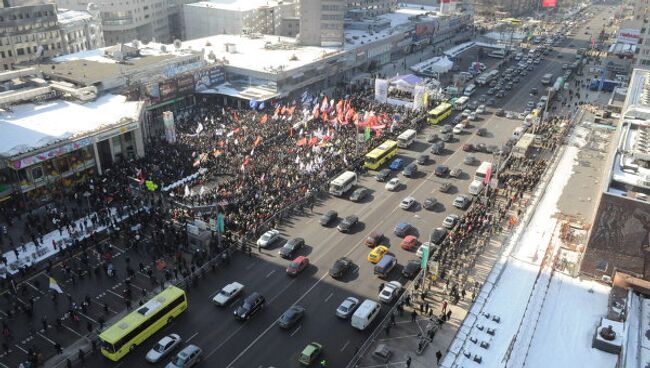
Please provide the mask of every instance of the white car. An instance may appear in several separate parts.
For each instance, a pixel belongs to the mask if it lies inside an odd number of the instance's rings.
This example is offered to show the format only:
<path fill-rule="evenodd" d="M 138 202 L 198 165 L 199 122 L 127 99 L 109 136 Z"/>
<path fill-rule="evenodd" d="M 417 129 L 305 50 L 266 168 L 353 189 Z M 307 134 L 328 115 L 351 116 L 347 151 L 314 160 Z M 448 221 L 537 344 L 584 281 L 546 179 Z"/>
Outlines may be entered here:
<path fill-rule="evenodd" d="M 393 301 L 397 297 L 399 293 L 402 288 L 402 284 L 397 281 L 390 281 L 384 285 L 384 287 L 379 294 L 379 300 L 385 303 L 389 303 Z"/>
<path fill-rule="evenodd" d="M 476 111 L 476 113 L 480 114 L 484 114 L 486 111 L 486 107 L 483 103 L 481 106 L 480 104 Z"/>
<path fill-rule="evenodd" d="M 336 311 L 336 315 L 340 318 L 346 319 L 350 317 L 356 308 L 359 304 L 359 299 L 352 297 L 347 297 L 338 307 Z"/>
<path fill-rule="evenodd" d="M 459 216 L 455 214 L 450 214 L 443 220 L 442 225 L 442 226 L 448 229 L 452 229 L 457 223 L 459 220 Z"/>
<path fill-rule="evenodd" d="M 148 362 L 153 363 L 157 363 L 175 349 L 182 341 L 179 335 L 175 334 L 171 334 L 164 337 L 147 353 L 145 358 Z"/>
<path fill-rule="evenodd" d="M 465 126 L 461 123 L 455 125 L 452 131 L 455 134 L 459 134 L 463 133 L 464 129 Z M 476 113 L 471 113 L 474 114 Z"/>
<path fill-rule="evenodd" d="M 280 233 L 277 229 L 273 229 L 264 233 L 257 241 L 257 245 L 263 248 L 269 247 L 272 243 L 279 239 Z"/>
<path fill-rule="evenodd" d="M 478 115 L 476 111 L 470 114 L 468 118 L 470 121 L 474 121 L 478 120 Z"/>
<path fill-rule="evenodd" d="M 244 287 L 241 283 L 233 282 L 221 288 L 223 289 L 217 293 L 212 299 L 215 304 L 219 306 L 225 306 L 233 300 L 240 294 Z"/>
<path fill-rule="evenodd" d="M 421 259 L 425 248 L 429 248 L 430 252 L 433 249 L 430 242 L 425 242 L 419 246 L 416 252 L 416 256 Z"/>
<path fill-rule="evenodd" d="M 401 201 L 399 207 L 405 210 L 406 210 L 410 209 L 416 202 L 415 198 L 408 196 Z"/>
<path fill-rule="evenodd" d="M 509 119 L 514 119 L 515 117 L 515 116 L 514 112 L 510 111 L 509 110 L 506 114 L 506 118 Z"/>
<path fill-rule="evenodd" d="M 394 191 L 396 190 L 400 187 L 401 183 L 399 179 L 400 178 L 392 178 L 386 183 L 385 188 L 386 189 L 390 191 Z"/>

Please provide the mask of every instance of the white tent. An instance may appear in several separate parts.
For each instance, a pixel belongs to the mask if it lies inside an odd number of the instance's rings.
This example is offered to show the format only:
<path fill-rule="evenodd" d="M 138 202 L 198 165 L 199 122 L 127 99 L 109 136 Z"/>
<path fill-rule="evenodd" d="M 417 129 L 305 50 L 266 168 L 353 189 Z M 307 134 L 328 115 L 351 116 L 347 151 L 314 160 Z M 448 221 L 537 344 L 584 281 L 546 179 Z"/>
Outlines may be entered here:
<path fill-rule="evenodd" d="M 424 75 L 431 76 L 438 74 L 445 73 L 451 70 L 453 66 L 453 62 L 449 58 L 445 56 L 446 57 L 435 57 L 414 65 L 410 68 L 416 72 Z"/>

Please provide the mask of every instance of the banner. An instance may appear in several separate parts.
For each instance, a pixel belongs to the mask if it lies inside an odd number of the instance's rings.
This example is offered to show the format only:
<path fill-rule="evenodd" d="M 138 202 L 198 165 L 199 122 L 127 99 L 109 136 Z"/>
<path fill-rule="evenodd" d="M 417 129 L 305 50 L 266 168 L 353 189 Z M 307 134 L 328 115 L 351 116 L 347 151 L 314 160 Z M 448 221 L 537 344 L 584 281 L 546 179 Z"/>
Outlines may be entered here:
<path fill-rule="evenodd" d="M 166 139 L 169 143 L 176 143 L 176 137 L 174 117 L 173 112 L 169 111 L 165 111 L 163 114 L 163 123 L 165 131 L 165 135 Z"/>
<path fill-rule="evenodd" d="M 639 29 L 621 28 L 618 33 L 617 39 L 617 43 L 621 43 L 635 45 L 639 43 L 641 33 Z"/>
<path fill-rule="evenodd" d="M 424 99 L 425 93 L 426 90 L 424 86 L 420 85 L 416 85 L 414 88 L 414 94 L 413 92 L 414 97 L 413 104 L 413 110 L 420 110 L 424 108 L 425 107 L 425 103 Z"/>
<path fill-rule="evenodd" d="M 219 85 L 225 82 L 225 72 L 223 66 L 216 66 L 214 67 L 208 68 L 194 72 L 195 91 L 198 92 L 204 91 L 214 86 Z"/>
<path fill-rule="evenodd" d="M 377 79 L 379 78 L 375 79 L 375 100 L 380 101 L 378 102 L 387 103 L 388 81 L 384 79 Z"/>
<path fill-rule="evenodd" d="M 542 0 L 542 7 L 546 8 L 549 7 L 556 7 L 557 3 L 557 0 Z"/>

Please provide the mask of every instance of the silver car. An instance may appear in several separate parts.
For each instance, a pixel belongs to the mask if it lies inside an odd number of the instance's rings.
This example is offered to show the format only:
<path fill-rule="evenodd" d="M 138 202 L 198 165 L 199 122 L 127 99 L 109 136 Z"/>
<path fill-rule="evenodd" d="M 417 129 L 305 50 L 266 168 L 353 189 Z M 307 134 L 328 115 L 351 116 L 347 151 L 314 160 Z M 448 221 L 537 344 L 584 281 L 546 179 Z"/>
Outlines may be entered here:
<path fill-rule="evenodd" d="M 199 363 L 202 357 L 202 349 L 194 345 L 190 344 L 184 348 L 173 358 L 171 362 L 166 365 L 166 368 L 189 368 L 194 366 Z"/>
<path fill-rule="evenodd" d="M 353 297 L 347 297 L 338 307 L 336 311 L 336 316 L 345 319 L 349 318 L 359 304 L 359 300 Z"/>
<path fill-rule="evenodd" d="M 179 335 L 175 334 L 171 334 L 164 337 L 147 353 L 145 358 L 148 362 L 152 363 L 156 363 L 166 356 L 178 346 L 182 341 Z"/>

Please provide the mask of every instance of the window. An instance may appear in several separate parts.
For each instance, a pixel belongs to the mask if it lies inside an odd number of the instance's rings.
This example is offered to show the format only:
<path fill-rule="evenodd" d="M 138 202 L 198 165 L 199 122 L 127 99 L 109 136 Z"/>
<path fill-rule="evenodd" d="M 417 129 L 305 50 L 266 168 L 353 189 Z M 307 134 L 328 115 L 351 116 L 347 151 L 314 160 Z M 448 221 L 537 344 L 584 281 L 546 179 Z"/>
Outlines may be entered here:
<path fill-rule="evenodd" d="M 31 169 L 32 178 L 34 182 L 38 181 L 43 180 L 44 173 L 43 170 L 41 166 L 38 166 Z"/>
<path fill-rule="evenodd" d="M 7 51 L 9 57 L 13 57 L 12 51 L 10 50 Z"/>
<path fill-rule="evenodd" d="M 24 55 L 25 53 L 23 48 L 19 48 L 15 51 L 17 51 L 17 55 L 20 56 Z"/>

